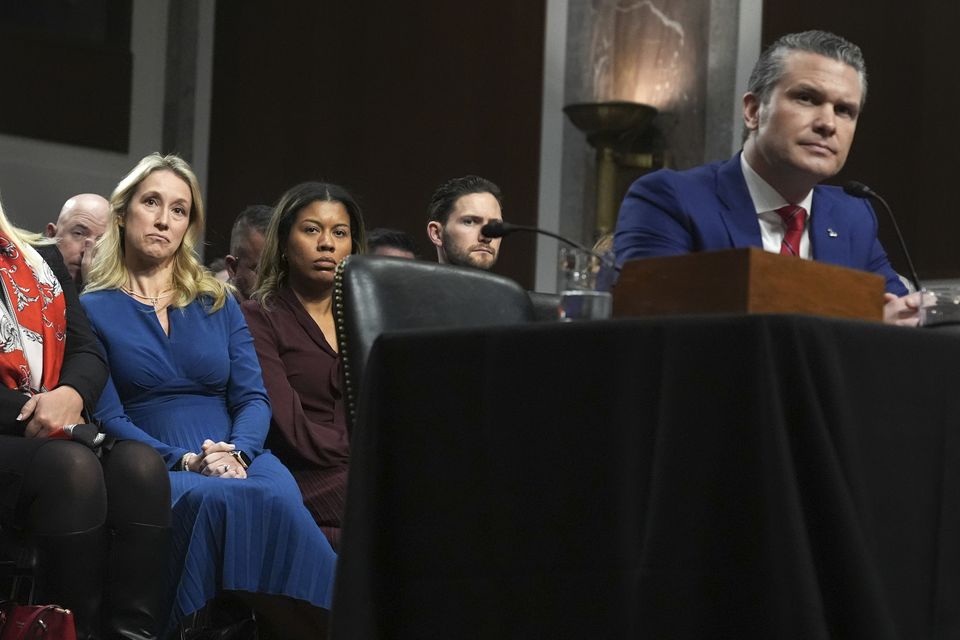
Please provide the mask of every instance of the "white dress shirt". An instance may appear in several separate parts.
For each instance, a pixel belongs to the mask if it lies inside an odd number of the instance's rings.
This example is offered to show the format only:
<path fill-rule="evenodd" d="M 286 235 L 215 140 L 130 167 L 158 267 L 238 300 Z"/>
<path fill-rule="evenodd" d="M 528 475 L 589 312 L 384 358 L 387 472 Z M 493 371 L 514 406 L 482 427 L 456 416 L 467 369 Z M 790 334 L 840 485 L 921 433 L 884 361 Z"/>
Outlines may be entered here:
<path fill-rule="evenodd" d="M 812 205 L 812 190 L 798 203 L 789 203 L 772 187 L 749 166 L 744 154 L 741 153 L 740 159 L 743 175 L 759 221 L 764 250 L 773 253 L 780 253 L 782 243 L 785 233 L 785 227 L 783 221 L 776 210 L 783 206 L 790 204 L 795 204 L 804 208 L 808 212 L 800 243 L 799 256 L 804 259 L 812 259 L 809 235 L 810 221 L 814 213 L 811 209 Z"/>

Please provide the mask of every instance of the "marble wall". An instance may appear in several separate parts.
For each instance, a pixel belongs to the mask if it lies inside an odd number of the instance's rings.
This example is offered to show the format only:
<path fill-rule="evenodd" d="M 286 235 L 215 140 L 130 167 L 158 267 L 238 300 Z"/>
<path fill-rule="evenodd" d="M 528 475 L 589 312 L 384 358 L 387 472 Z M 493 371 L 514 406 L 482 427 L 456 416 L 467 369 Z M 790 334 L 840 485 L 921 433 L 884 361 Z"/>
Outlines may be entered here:
<path fill-rule="evenodd" d="M 567 57 L 564 93 L 566 103 L 623 100 L 647 103 L 660 110 L 654 126 L 668 166 L 684 168 L 729 156 L 733 149 L 737 126 L 735 111 L 740 14 L 741 0 L 571 0 L 568 6 Z M 564 140 L 560 232 L 586 242 L 593 241 L 595 199 L 594 182 L 594 152 L 588 146 L 582 133 L 565 121 L 563 135 Z"/>
<path fill-rule="evenodd" d="M 683 166 L 701 161 L 704 121 L 706 63 L 708 44 L 709 3 L 698 0 L 594 0 L 589 4 L 589 50 L 579 66 L 581 75 L 586 81 L 579 91 L 593 101 L 624 100 L 649 104 L 660 110 L 657 124 L 666 139 L 675 163 Z"/>

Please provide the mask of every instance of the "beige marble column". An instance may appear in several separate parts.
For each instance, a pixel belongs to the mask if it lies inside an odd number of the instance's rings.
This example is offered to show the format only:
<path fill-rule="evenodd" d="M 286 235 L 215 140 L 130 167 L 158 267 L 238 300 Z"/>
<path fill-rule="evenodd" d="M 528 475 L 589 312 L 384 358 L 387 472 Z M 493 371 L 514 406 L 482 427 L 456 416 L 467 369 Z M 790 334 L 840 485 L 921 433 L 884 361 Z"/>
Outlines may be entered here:
<path fill-rule="evenodd" d="M 652 142 L 664 152 L 669 167 L 685 168 L 727 157 L 733 152 L 735 103 L 738 99 L 737 66 L 740 42 L 741 6 L 756 7 L 748 0 L 570 0 L 568 7 L 564 97 L 566 103 L 617 100 L 628 100 L 650 104 L 659 110 Z M 563 130 L 563 147 L 559 231 L 582 242 L 592 242 L 595 228 L 595 152 L 587 145 L 584 135 L 566 121 Z M 622 196 L 631 179 L 627 170 L 616 187 Z"/>

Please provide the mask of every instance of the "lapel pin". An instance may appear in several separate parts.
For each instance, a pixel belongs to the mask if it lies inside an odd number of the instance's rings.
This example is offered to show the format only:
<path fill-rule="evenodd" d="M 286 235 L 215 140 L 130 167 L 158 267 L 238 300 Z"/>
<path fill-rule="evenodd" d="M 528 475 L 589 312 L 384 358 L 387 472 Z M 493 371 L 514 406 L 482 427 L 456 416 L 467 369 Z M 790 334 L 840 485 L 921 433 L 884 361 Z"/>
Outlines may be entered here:
<path fill-rule="evenodd" d="M 827 233 L 829 237 L 834 238 L 838 237 L 838 233 L 834 230 L 831 228 L 827 228 Z"/>

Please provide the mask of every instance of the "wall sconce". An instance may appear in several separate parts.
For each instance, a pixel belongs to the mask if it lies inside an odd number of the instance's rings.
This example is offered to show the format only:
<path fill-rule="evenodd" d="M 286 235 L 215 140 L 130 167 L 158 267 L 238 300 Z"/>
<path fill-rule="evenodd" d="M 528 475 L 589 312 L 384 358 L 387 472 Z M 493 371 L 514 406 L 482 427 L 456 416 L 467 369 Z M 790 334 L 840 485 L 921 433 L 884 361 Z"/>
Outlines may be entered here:
<path fill-rule="evenodd" d="M 618 167 L 650 170 L 660 164 L 655 160 L 653 149 L 638 148 L 638 143 L 658 112 L 656 108 L 645 104 L 626 101 L 607 101 L 603 102 L 569 104 L 562 109 L 575 126 L 586 134 L 588 143 L 596 149 L 596 215 L 595 224 L 597 237 L 613 231 L 620 203 L 620 195 L 617 189 Z"/>

